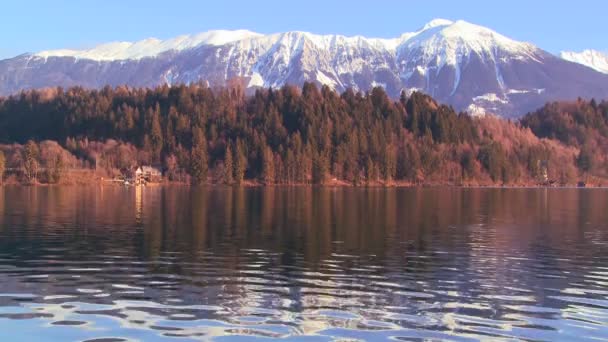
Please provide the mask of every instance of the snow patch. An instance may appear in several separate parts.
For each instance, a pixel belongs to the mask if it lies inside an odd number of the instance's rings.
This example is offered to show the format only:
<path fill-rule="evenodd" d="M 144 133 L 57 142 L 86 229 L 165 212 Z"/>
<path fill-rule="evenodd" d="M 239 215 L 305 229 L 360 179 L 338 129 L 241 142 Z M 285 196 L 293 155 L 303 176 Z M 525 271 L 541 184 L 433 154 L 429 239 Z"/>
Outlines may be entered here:
<path fill-rule="evenodd" d="M 467 110 L 466 110 L 469 115 L 476 117 L 484 116 L 486 114 L 486 110 L 482 107 L 473 103 L 471 103 L 467 108 Z"/>
<path fill-rule="evenodd" d="M 263 87 L 265 83 L 263 78 L 260 73 L 254 72 L 251 76 L 248 85 L 248 87 Z"/>
<path fill-rule="evenodd" d="M 454 65 L 455 71 L 455 77 L 452 92 L 451 90 L 450 96 L 454 95 L 457 90 L 458 87 L 460 82 L 461 74 L 460 63 L 456 63 L 458 64 Z"/>
<path fill-rule="evenodd" d="M 508 89 L 506 92 L 507 95 L 518 94 L 526 94 L 533 93 L 540 94 L 544 93 L 545 89 L 546 88 L 534 88 L 532 89 Z"/>
<path fill-rule="evenodd" d="M 428 69 L 422 66 L 416 66 L 416 70 L 420 75 L 425 76 L 427 75 Z"/>
<path fill-rule="evenodd" d="M 329 86 L 330 88 L 335 89 L 336 85 L 336 82 L 321 71 L 317 71 L 316 74 L 316 80 L 322 84 Z"/>
<path fill-rule="evenodd" d="M 505 86 L 504 79 L 500 70 L 497 63 L 494 63 L 495 69 L 496 78 L 499 85 L 501 89 L 505 89 Z"/>
<path fill-rule="evenodd" d="M 372 81 L 371 86 L 373 88 L 378 87 L 382 87 L 383 89 L 387 89 L 387 87 L 386 83 L 379 82 L 375 81 Z"/>
<path fill-rule="evenodd" d="M 493 93 L 486 93 L 486 94 L 479 96 L 474 97 L 473 100 L 474 102 L 483 101 L 492 102 L 496 102 L 504 104 L 508 104 L 508 101 L 498 96 L 497 94 Z"/>
<path fill-rule="evenodd" d="M 172 70 L 170 68 L 163 76 L 166 85 L 172 86 L 174 83 L 174 79 L 175 79 L 177 75 L 174 75 Z"/>
<path fill-rule="evenodd" d="M 506 93 L 509 94 L 524 94 L 529 93 L 532 91 L 530 90 L 512 89 L 508 89 Z"/>
<path fill-rule="evenodd" d="M 422 88 L 412 87 L 410 88 L 403 89 L 405 93 L 406 97 L 410 97 L 414 92 L 424 92 L 424 90 Z"/>

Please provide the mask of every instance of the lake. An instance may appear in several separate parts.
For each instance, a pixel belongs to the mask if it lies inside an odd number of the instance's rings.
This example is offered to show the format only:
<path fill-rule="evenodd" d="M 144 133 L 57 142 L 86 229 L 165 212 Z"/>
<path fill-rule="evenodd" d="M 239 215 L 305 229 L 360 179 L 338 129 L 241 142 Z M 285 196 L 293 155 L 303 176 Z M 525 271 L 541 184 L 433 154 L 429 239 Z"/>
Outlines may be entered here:
<path fill-rule="evenodd" d="M 288 187 L 266 188 L 190 187 L 6 187 L 0 188 L 0 341 L 183 341 L 209 339 L 242 340 L 284 338 L 302 340 L 514 340 L 608 340 L 608 189 L 483 189 L 437 188 L 379 189 Z"/>

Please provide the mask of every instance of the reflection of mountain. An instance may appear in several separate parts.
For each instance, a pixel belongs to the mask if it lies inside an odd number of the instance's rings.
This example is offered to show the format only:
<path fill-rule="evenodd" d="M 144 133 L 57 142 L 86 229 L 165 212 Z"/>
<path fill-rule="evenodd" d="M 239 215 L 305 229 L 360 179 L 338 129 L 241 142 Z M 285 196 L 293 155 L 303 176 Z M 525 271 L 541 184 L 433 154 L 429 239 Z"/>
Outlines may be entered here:
<path fill-rule="evenodd" d="M 571 189 L 383 189 L 266 188 L 254 189 L 211 187 L 196 190 L 179 186 L 136 189 L 126 188 L 80 189 L 48 188 L 0 188 L 0 328 L 6 327 L 8 318 L 40 317 L 28 331 L 38 332 L 40 322 L 57 322 L 71 331 L 75 340 L 106 336 L 109 328 L 117 333 L 111 336 L 136 336 L 153 339 L 164 334 L 188 335 L 254 334 L 277 337 L 299 334 L 323 334 L 345 338 L 357 330 L 370 339 L 393 336 L 412 337 L 413 332 L 429 338 L 444 339 L 453 334 L 467 334 L 472 338 L 494 337 L 531 338 L 542 332 L 545 339 L 569 338 L 586 328 L 591 337 L 602 336 L 598 325 L 608 306 L 601 292 L 608 279 L 601 269 L 606 257 L 608 215 L 603 192 Z M 585 321 L 570 321 L 583 313 L 589 315 Z M 46 334 L 54 335 L 53 326 L 44 328 Z"/>

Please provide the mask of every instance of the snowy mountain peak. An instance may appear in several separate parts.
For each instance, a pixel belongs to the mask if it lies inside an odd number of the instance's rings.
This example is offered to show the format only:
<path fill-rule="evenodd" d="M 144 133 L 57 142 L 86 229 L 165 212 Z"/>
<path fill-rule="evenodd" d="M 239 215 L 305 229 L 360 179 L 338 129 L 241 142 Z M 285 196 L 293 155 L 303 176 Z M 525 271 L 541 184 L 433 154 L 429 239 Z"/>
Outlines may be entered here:
<path fill-rule="evenodd" d="M 608 74 L 608 54 L 604 53 L 594 50 L 585 50 L 579 53 L 577 52 L 564 51 L 559 55 L 564 59 L 573 62 L 581 64 L 589 67 L 597 71 Z"/>
<path fill-rule="evenodd" d="M 305 41 L 310 42 L 318 48 L 326 50 L 333 50 L 349 47 L 360 48 L 371 48 L 375 50 L 395 51 L 401 46 L 409 46 L 430 38 L 429 44 L 434 44 L 440 40 L 451 40 L 450 44 L 444 44 L 443 48 L 453 48 L 464 44 L 477 51 L 490 49 L 497 44 L 513 48 L 520 47 L 522 43 L 515 42 L 489 29 L 460 20 L 455 22 L 447 19 L 434 19 L 424 25 L 422 29 L 415 32 L 404 33 L 399 38 L 367 38 L 362 36 L 320 35 L 307 32 L 293 31 L 268 35 L 264 35 L 245 30 L 228 31 L 224 30 L 211 31 L 190 35 L 184 35 L 165 40 L 161 40 L 154 38 L 145 39 L 137 42 L 113 42 L 100 45 L 91 49 L 79 50 L 66 49 L 42 51 L 33 55 L 41 58 L 56 57 L 69 57 L 99 61 L 134 60 L 150 57 L 155 57 L 166 52 L 173 51 L 177 52 L 194 48 L 205 45 L 222 46 L 238 42 L 245 46 L 255 45 L 262 48 L 268 48 L 277 43 L 300 50 Z"/>
<path fill-rule="evenodd" d="M 467 45 L 473 48 L 478 52 L 485 50 L 489 50 L 497 47 L 511 52 L 526 51 L 530 49 L 532 45 L 527 43 L 516 41 L 485 27 L 470 23 L 462 20 L 459 20 L 448 25 L 444 26 L 437 32 L 428 32 L 433 35 L 437 35 L 444 39 L 452 41 L 452 45 L 458 43 Z"/>
<path fill-rule="evenodd" d="M 166 40 L 161 40 L 154 38 L 150 38 L 135 42 L 115 42 L 103 44 L 88 50 L 71 50 L 67 49 L 42 51 L 34 55 L 45 58 L 52 57 L 73 57 L 79 59 L 87 59 L 99 61 L 126 60 L 135 60 L 149 57 L 153 57 L 168 51 L 180 51 L 190 49 L 202 45 L 209 45 L 218 46 L 227 44 L 232 42 L 249 38 L 260 37 L 260 34 L 245 30 L 237 30 L 233 31 L 223 30 L 217 30 L 191 35 L 184 35 Z"/>
<path fill-rule="evenodd" d="M 421 30 L 420 31 L 428 30 L 429 29 L 440 26 L 447 26 L 453 24 L 454 22 L 450 20 L 446 19 L 436 18 L 438 19 L 434 19 L 425 24 Z"/>
<path fill-rule="evenodd" d="M 479 56 L 483 61 L 493 64 L 500 59 L 517 59 L 528 58 L 535 59 L 535 53 L 540 50 L 531 44 L 513 40 L 487 28 L 459 20 L 455 22 L 440 20 L 435 20 L 424 26 L 427 28 L 404 38 L 398 49 L 398 59 L 404 61 L 406 65 L 404 71 L 406 79 L 417 73 L 426 77 L 428 69 L 438 74 L 445 65 L 453 66 L 462 64 L 462 60 L 468 60 L 472 54 Z M 458 85 L 456 79 L 455 89 Z"/>

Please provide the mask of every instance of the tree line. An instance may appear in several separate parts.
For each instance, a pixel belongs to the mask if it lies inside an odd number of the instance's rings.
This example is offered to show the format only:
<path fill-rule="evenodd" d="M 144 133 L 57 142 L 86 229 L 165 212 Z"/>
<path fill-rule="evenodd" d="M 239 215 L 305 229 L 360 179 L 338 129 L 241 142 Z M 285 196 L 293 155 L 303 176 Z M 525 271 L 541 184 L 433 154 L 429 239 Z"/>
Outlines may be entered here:
<path fill-rule="evenodd" d="M 76 87 L 65 90 L 61 88 L 28 91 L 0 100 L 0 141 L 5 145 L 6 161 L 29 173 L 28 163 L 38 162 L 47 170 L 68 165 L 98 169 L 110 174 L 142 164 L 159 165 L 169 180 L 197 183 L 239 184 L 245 181 L 272 184 L 534 184 L 548 179 L 564 184 L 573 184 L 583 177 L 600 181 L 606 177 L 606 160 L 595 152 L 605 151 L 606 104 L 578 102 L 581 108 L 594 107 L 595 116 L 575 121 L 581 127 L 593 127 L 599 132 L 586 142 L 572 141 L 572 136 L 579 136 L 578 128 L 565 132 L 558 115 L 543 114 L 548 108 L 529 114 L 519 123 L 491 117 L 475 118 L 438 103 L 429 96 L 416 92 L 392 100 L 380 86 L 365 93 L 348 90 L 340 94 L 325 86 L 318 88 L 314 83 L 306 83 L 301 87 L 287 85 L 277 89 L 260 89 L 249 95 L 239 86 L 213 89 L 200 84 L 158 87 L 153 89 L 121 87 L 92 90 Z M 48 140 L 58 142 L 67 153 L 56 152 L 57 157 L 41 161 L 31 150 Z"/>

